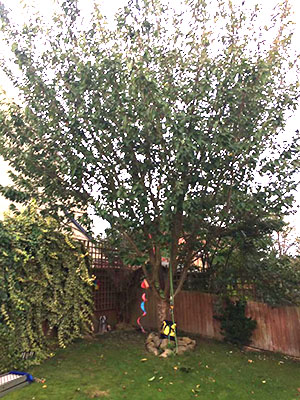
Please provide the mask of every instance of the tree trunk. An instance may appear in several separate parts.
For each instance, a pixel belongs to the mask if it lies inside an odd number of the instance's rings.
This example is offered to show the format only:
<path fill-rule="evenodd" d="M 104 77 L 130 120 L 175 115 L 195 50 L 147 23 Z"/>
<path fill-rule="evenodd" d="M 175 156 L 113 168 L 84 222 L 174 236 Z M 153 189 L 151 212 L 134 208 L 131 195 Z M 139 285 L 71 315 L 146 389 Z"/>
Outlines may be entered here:
<path fill-rule="evenodd" d="M 168 319 L 169 319 L 170 315 L 170 310 L 169 301 L 165 299 L 162 299 L 158 300 L 157 298 L 157 327 L 159 332 L 160 332 L 163 320 Z"/>

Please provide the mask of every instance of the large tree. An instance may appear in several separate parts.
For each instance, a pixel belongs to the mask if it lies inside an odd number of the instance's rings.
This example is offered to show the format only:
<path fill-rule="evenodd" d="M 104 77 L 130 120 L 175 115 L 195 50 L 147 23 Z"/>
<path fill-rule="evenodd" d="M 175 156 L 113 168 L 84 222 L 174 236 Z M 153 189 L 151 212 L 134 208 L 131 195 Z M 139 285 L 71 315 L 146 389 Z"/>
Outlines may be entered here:
<path fill-rule="evenodd" d="M 162 257 L 168 259 L 174 275 L 178 277 L 175 295 L 180 291 L 190 266 L 200 255 L 216 253 L 220 240 L 242 231 L 249 218 L 259 216 L 261 220 L 280 217 L 291 208 L 297 157 L 297 137 L 280 147 L 277 142 L 277 135 L 284 130 L 287 111 L 295 109 L 299 92 L 294 75 L 286 72 L 297 68 L 297 62 L 290 55 L 291 29 L 289 3 L 285 1 L 279 4 L 265 26 L 260 27 L 259 6 L 249 11 L 243 3 L 236 8 L 230 0 L 222 1 L 186 0 L 178 11 L 169 8 L 158 0 L 132 0 L 117 14 L 114 27 L 109 27 L 97 5 L 89 22 L 81 22 L 78 1 L 65 0 L 49 24 L 36 15 L 24 26 L 15 25 L 12 17 L 1 4 L 2 31 L 12 51 L 12 59 L 19 68 L 18 75 L 11 71 L 9 61 L 4 64 L 5 71 L 20 90 L 21 105 L 8 102 L 1 107 L 1 153 L 14 167 L 15 189 L 35 197 L 42 206 L 52 210 L 80 208 L 89 209 L 109 222 L 113 233 L 122 238 L 121 247 L 126 249 L 126 262 L 142 265 L 151 288 L 158 300 L 159 317 L 164 319 L 169 304 L 170 278 L 162 264 Z"/>

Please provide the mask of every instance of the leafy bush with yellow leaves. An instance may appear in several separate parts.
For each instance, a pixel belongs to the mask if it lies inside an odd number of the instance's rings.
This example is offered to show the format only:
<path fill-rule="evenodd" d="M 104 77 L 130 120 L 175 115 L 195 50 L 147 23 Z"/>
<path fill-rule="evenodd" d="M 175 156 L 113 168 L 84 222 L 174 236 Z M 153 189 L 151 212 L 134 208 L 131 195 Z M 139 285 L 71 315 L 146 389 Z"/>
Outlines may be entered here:
<path fill-rule="evenodd" d="M 89 259 L 82 246 L 69 238 L 60 231 L 57 222 L 51 218 L 42 218 L 37 212 L 33 205 L 22 212 L 5 218 L 0 224 L 0 370 L 4 371 L 11 368 L 18 368 L 39 363 L 51 354 L 46 337 L 46 328 L 56 333 L 60 347 L 64 347 L 80 336 L 89 327 L 92 310 L 92 280 L 89 273 Z"/>

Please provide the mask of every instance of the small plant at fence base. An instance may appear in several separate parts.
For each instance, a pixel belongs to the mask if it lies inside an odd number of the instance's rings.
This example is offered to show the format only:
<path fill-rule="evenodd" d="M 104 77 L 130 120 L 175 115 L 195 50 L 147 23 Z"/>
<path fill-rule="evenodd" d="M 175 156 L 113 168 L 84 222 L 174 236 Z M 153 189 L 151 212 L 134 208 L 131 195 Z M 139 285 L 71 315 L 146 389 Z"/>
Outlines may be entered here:
<path fill-rule="evenodd" d="M 225 299 L 225 305 L 219 314 L 214 316 L 214 318 L 221 322 L 221 332 L 224 337 L 224 340 L 237 345 L 241 346 L 245 345 L 249 345 L 251 341 L 251 337 L 258 323 L 250 317 L 246 317 L 245 313 L 246 305 L 247 304 L 245 300 L 232 301 L 228 298 Z"/>

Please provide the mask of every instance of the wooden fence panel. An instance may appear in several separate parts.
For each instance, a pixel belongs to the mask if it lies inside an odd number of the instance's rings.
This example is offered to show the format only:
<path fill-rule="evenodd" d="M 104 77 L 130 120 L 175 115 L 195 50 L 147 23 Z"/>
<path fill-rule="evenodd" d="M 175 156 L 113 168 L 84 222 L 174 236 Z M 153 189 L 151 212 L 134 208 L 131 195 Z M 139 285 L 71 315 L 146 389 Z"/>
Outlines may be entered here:
<path fill-rule="evenodd" d="M 220 339 L 221 337 L 219 330 L 219 324 L 213 317 L 213 304 L 214 296 L 205 293 L 193 292 L 186 292 L 182 291 L 177 297 L 175 301 L 175 317 L 179 331 L 180 330 L 191 333 L 200 334 L 207 337 Z"/>
<path fill-rule="evenodd" d="M 256 348 L 276 352 L 280 352 L 295 357 L 300 357 L 300 308 L 294 307 L 288 307 L 272 308 L 266 304 L 255 302 L 248 302 L 247 309 L 247 314 L 257 321 L 257 328 L 254 332 L 251 345 Z M 175 316 L 177 324 L 179 330 L 189 333 L 199 334 L 203 336 L 220 340 L 222 336 L 219 331 L 220 327 L 219 322 L 214 319 L 213 303 L 216 296 L 210 294 L 197 292 L 187 292 L 183 291 L 175 298 Z M 148 302 L 146 304 L 147 315 L 141 321 L 144 327 L 149 329 L 153 329 L 157 327 L 156 312 L 156 302 L 150 291 L 147 291 Z M 131 323 L 136 323 L 137 317 L 143 313 L 139 308 L 142 291 L 140 292 L 138 300 L 132 311 Z"/>
<path fill-rule="evenodd" d="M 213 319 L 213 301 L 215 297 L 209 294 L 197 292 L 188 292 L 182 291 L 175 299 L 175 317 L 178 329 L 182 331 L 196 334 L 200 334 L 207 337 L 221 339 L 221 336 L 219 332 L 219 322 Z M 147 315 L 141 319 L 141 322 L 144 327 L 150 329 L 156 329 L 157 327 L 156 300 L 150 291 L 146 291 L 146 296 L 148 300 L 146 306 Z M 136 320 L 142 313 L 140 307 L 142 291 L 140 290 L 138 295 L 138 299 L 132 310 L 130 322 L 136 325 Z"/>
<path fill-rule="evenodd" d="M 288 307 L 272 308 L 266 304 L 254 302 L 248 302 L 247 309 L 247 315 L 257 320 L 258 325 L 256 330 L 254 332 L 251 345 L 258 348 L 275 352 L 280 352 L 291 356 L 300 357 L 300 308 L 294 307 Z"/>

